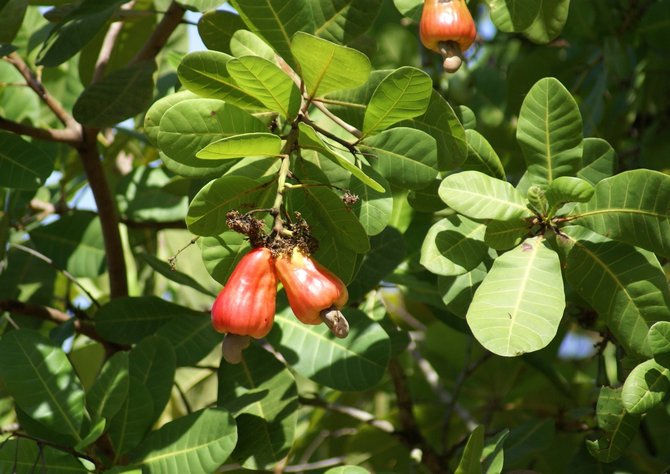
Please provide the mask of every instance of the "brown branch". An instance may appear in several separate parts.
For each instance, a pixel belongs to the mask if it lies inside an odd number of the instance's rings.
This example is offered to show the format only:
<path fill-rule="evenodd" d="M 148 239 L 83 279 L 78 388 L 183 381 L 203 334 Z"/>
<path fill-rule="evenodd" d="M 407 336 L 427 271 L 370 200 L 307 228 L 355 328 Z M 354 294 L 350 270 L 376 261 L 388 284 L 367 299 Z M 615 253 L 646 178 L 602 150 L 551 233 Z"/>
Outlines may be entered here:
<path fill-rule="evenodd" d="M 165 45 L 169 38 L 176 28 L 181 23 L 185 10 L 177 2 L 173 1 L 161 21 L 143 47 L 130 62 L 137 63 L 148 60 L 154 59 Z"/>
<path fill-rule="evenodd" d="M 108 63 L 109 63 L 114 46 L 123 27 L 123 23 L 122 18 L 120 18 L 110 25 L 103 41 L 95 66 L 92 78 L 90 83 L 95 83 L 103 77 Z M 121 6 L 121 11 L 130 11 L 134 6 L 136 0 L 131 0 L 131 1 Z"/>
<path fill-rule="evenodd" d="M 34 127 L 16 122 L 0 117 L 0 128 L 14 133 L 48 141 L 66 143 L 74 146 L 80 139 L 79 133 L 69 128 L 63 129 L 50 129 Z"/>

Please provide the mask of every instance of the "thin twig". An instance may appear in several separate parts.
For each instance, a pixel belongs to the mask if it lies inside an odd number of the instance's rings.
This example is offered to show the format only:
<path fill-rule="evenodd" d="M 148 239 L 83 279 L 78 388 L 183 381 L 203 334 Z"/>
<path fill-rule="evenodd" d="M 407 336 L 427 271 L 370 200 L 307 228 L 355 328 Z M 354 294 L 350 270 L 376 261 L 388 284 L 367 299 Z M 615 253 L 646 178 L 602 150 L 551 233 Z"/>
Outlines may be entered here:
<path fill-rule="evenodd" d="M 0 128 L 14 133 L 48 141 L 64 143 L 71 145 L 77 144 L 80 138 L 79 133 L 68 128 L 62 129 L 41 128 L 19 123 L 0 117 Z"/>
<path fill-rule="evenodd" d="M 354 155 L 358 154 L 358 151 L 354 145 L 343 139 L 324 129 L 315 123 L 310 120 L 310 119 L 303 115 L 301 118 L 302 121 L 313 128 L 321 134 L 334 141 L 346 148 L 348 151 Z"/>
<path fill-rule="evenodd" d="M 104 75 L 118 37 L 123 27 L 123 22 L 121 17 L 117 21 L 113 22 L 109 27 L 107 31 L 97 58 L 91 82 L 94 83 L 100 80 Z M 132 0 L 120 6 L 122 11 L 131 11 L 135 4 L 135 0 Z"/>
<path fill-rule="evenodd" d="M 354 407 L 342 405 L 335 403 L 330 403 L 318 397 L 310 398 L 300 396 L 299 399 L 299 403 L 310 406 L 322 408 L 326 410 L 346 415 L 354 419 L 365 423 L 387 433 L 392 433 L 396 430 L 390 422 L 376 419 L 373 415 L 363 410 Z"/>
<path fill-rule="evenodd" d="M 337 116 L 326 107 L 323 103 L 316 99 L 312 100 L 312 104 L 331 120 L 338 125 L 348 132 L 352 135 L 359 139 L 363 136 L 362 132 L 353 126 L 349 124 Z"/>
<path fill-rule="evenodd" d="M 186 10 L 173 0 L 165 15 L 143 47 L 135 56 L 130 63 L 137 63 L 148 60 L 153 60 L 163 48 L 174 31 L 180 24 Z"/>

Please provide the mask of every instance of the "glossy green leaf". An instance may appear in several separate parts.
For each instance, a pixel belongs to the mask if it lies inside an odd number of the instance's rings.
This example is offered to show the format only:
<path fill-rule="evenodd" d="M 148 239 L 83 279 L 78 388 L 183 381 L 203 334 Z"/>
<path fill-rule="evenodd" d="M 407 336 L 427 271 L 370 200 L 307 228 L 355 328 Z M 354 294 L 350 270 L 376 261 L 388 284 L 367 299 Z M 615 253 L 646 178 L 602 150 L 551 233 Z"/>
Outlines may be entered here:
<path fill-rule="evenodd" d="M 670 255 L 670 176 L 650 170 L 639 169 L 622 173 L 613 177 L 602 180 L 596 185 L 594 197 L 588 202 L 579 205 L 573 213 L 577 217 L 573 222 L 613 239 L 641 247 L 667 257 Z"/>
<path fill-rule="evenodd" d="M 439 196 L 449 207 L 462 214 L 473 219 L 493 219 L 503 221 L 513 220 L 526 217 L 531 215 L 524 198 L 510 183 L 494 178 L 477 171 L 466 171 L 451 175 L 444 179 L 439 189 Z"/>
<path fill-rule="evenodd" d="M 350 391 L 365 390 L 377 384 L 385 374 L 390 355 L 390 344 L 388 335 L 378 323 L 371 321 L 362 311 L 346 308 L 343 312 L 350 325 L 350 332 L 346 339 L 336 339 L 324 324 L 316 326 L 306 325 L 296 319 L 289 309 L 277 315 L 273 329 L 267 338 L 296 372 L 319 383 L 338 390 Z"/>
<path fill-rule="evenodd" d="M 235 32 L 230 40 L 230 49 L 233 55 L 238 58 L 245 56 L 258 56 L 274 63 L 277 63 L 277 57 L 275 51 L 261 38 L 257 35 L 245 29 L 242 29 Z"/>
<path fill-rule="evenodd" d="M 400 122 L 399 126 L 409 126 L 423 131 L 434 137 L 437 143 L 438 159 L 438 168 L 442 171 L 455 168 L 462 164 L 468 153 L 468 146 L 466 142 L 465 130 L 451 106 L 437 91 L 433 91 L 430 97 L 430 101 L 424 114 L 409 120 Z"/>
<path fill-rule="evenodd" d="M 525 36 L 534 42 L 542 44 L 548 43 L 557 37 L 562 31 L 567 19 L 570 5 L 570 0 L 543 0 L 539 5 L 539 10 L 531 25 L 523 32 Z"/>
<path fill-rule="evenodd" d="M 423 266 L 434 274 L 446 276 L 454 276 L 464 274 L 474 269 L 481 263 L 488 253 L 488 248 L 484 241 L 484 236 L 486 225 L 472 221 L 462 216 L 453 215 L 442 219 L 433 225 L 427 233 L 422 245 L 420 262 Z"/>
<path fill-rule="evenodd" d="M 474 296 L 476 290 L 487 275 L 486 264 L 482 263 L 474 269 L 466 273 L 460 275 L 448 277 L 444 276 L 438 276 L 438 289 L 441 295 L 443 302 L 451 313 L 461 318 L 465 319 L 470 304 Z"/>
<path fill-rule="evenodd" d="M 371 98 L 365 113 L 363 128 L 364 135 L 371 135 L 380 132 L 401 121 L 418 117 L 425 114 L 431 99 L 432 89 L 432 80 L 426 73 L 419 69 L 412 67 L 406 66 L 398 69 L 389 74 L 376 88 Z"/>
<path fill-rule="evenodd" d="M 0 472 L 16 474 L 29 474 L 42 471 L 51 474 L 85 474 L 90 472 L 72 455 L 63 451 L 55 449 L 47 445 L 39 444 L 31 439 L 17 438 L 9 439 L 0 443 Z"/>
<path fill-rule="evenodd" d="M 165 188 L 173 176 L 163 168 L 138 166 L 130 173 L 122 178 L 117 185 L 116 194 L 117 205 L 120 214 L 131 221 L 142 222 L 146 221 L 155 222 L 169 222 L 180 221 L 185 217 L 188 207 L 187 197 L 168 192 Z"/>
<path fill-rule="evenodd" d="M 601 462 L 610 463 L 621 457 L 628 446 L 637 433 L 641 416 L 627 413 L 624 408 L 621 396 L 622 388 L 614 389 L 602 386 L 597 404 L 596 411 L 598 426 L 605 434 L 595 441 L 586 440 L 588 451 Z"/>
<path fill-rule="evenodd" d="M 364 139 L 358 146 L 373 167 L 387 179 L 394 184 L 412 189 L 421 189 L 434 180 L 437 175 L 437 152 L 436 141 L 428 134 L 419 130 L 403 127 L 388 129 L 381 133 Z"/>
<path fill-rule="evenodd" d="M 530 230 L 529 224 L 525 220 L 517 219 L 519 220 L 501 221 L 494 220 L 487 223 L 484 241 L 487 245 L 496 250 L 508 250 L 518 245 L 529 236 Z"/>
<path fill-rule="evenodd" d="M 199 292 L 209 296 L 215 297 L 216 296 L 213 292 L 206 288 L 188 274 L 182 272 L 172 268 L 168 263 L 150 254 L 143 253 L 139 254 L 139 258 L 149 265 L 155 271 L 166 278 L 178 284 L 192 288 Z"/>
<path fill-rule="evenodd" d="M 520 110 L 517 132 L 517 139 L 522 150 L 527 166 L 531 184 L 547 185 L 560 176 L 575 176 L 582 166 L 582 121 L 578 106 L 569 91 L 556 78 L 546 78 L 537 82 L 528 93 Z"/>
<path fill-rule="evenodd" d="M 197 235 L 208 236 L 215 236 L 229 229 L 226 224 L 226 216 L 229 211 L 236 210 L 243 213 L 253 209 L 262 209 L 271 207 L 275 194 L 276 182 L 268 182 L 262 183 L 256 180 L 240 176 L 224 176 L 210 182 L 201 189 L 191 202 L 186 219 L 186 223 L 189 230 Z"/>
<path fill-rule="evenodd" d="M 145 110 L 151 100 L 153 92 L 153 76 L 156 66 L 153 60 L 129 65 L 122 69 L 117 70 L 86 88 L 73 107 L 73 117 L 81 123 L 92 127 L 103 128 L 115 125 Z"/>
<path fill-rule="evenodd" d="M 301 212 L 303 218 L 314 228 L 318 225 L 323 227 L 334 236 L 339 244 L 357 253 L 366 253 L 370 247 L 367 233 L 356 217 L 344 204 L 339 196 L 333 191 L 323 186 L 305 186 L 291 191 L 291 209 Z"/>
<path fill-rule="evenodd" d="M 652 325 L 648 334 L 648 341 L 651 351 L 654 356 L 666 356 L 670 351 L 670 322 L 666 321 L 659 321 Z"/>
<path fill-rule="evenodd" d="M 88 412 L 94 420 L 103 417 L 107 419 L 111 419 L 123 405 L 128 395 L 129 385 L 129 370 L 128 353 L 124 352 L 118 352 L 108 359 L 93 385 L 88 391 L 86 395 L 86 404 Z"/>
<path fill-rule="evenodd" d="M 485 474 L 500 474 L 503 472 L 504 460 L 505 459 L 503 445 L 510 432 L 508 429 L 503 429 L 495 436 L 487 440 L 486 441 L 482 452 L 483 468 Z"/>
<path fill-rule="evenodd" d="M 195 311 L 163 300 L 153 296 L 146 297 L 128 297 L 116 298 L 101 307 L 96 315 L 95 322 L 98 333 L 108 341 L 123 344 L 133 344 L 152 334 L 160 327 L 174 318 L 191 316 Z"/>
<path fill-rule="evenodd" d="M 181 175 L 191 177 L 200 177 L 219 176 L 233 164 L 225 159 L 220 162 L 201 160 L 195 157 L 196 153 L 214 141 L 242 133 L 266 132 L 267 128 L 260 120 L 234 106 L 218 100 L 210 99 L 200 99 L 181 102 L 168 109 L 160 121 L 160 130 L 158 134 L 158 146 L 174 163 L 166 163 L 171 170 Z"/>
<path fill-rule="evenodd" d="M 206 268 L 212 277 L 222 285 L 224 285 L 235 267 L 242 257 L 251 250 L 251 246 L 242 234 L 233 231 L 229 231 L 216 236 L 203 237 L 198 241 L 202 251 L 202 258 Z"/>
<path fill-rule="evenodd" d="M 178 70 L 179 79 L 188 90 L 204 98 L 217 99 L 242 108 L 253 110 L 264 109 L 261 101 L 239 85 L 231 76 L 226 65 L 235 58 L 227 54 L 214 51 L 195 51 L 184 56 L 179 65 Z"/>
<path fill-rule="evenodd" d="M 240 16 L 230 11 L 211 10 L 204 13 L 198 22 L 197 26 L 199 35 L 205 45 L 208 49 L 225 53 L 231 54 L 230 43 L 232 36 L 239 30 L 246 27 Z M 231 53 L 235 56 L 238 54 Z"/>
<path fill-rule="evenodd" d="M 293 35 L 299 31 L 310 33 L 314 31 L 314 22 L 308 0 L 231 0 L 231 4 L 240 15 L 250 30 L 266 40 L 283 59 L 292 65 L 293 61 L 290 48 Z"/>
<path fill-rule="evenodd" d="M 56 266 L 67 270 L 77 277 L 95 277 L 105 272 L 106 258 L 102 233 L 98 216 L 82 211 L 74 211 L 73 213 L 63 216 L 57 221 L 42 227 L 38 227 L 31 231 L 30 236 L 38 251 L 52 259 Z"/>
<path fill-rule="evenodd" d="M 321 153 L 326 157 L 348 171 L 357 178 L 367 185 L 379 192 L 385 192 L 384 188 L 374 180 L 366 175 L 363 171 L 354 164 L 328 146 L 317 134 L 315 130 L 310 126 L 301 122 L 299 125 L 300 132 L 299 143 L 301 147 L 317 151 Z"/>
<path fill-rule="evenodd" d="M 465 170 L 470 170 L 479 171 L 492 177 L 504 180 L 506 179 L 505 171 L 499 158 L 495 151 L 486 139 L 477 131 L 467 129 L 465 133 L 468 149 L 467 157 L 461 168 Z"/>
<path fill-rule="evenodd" d="M 482 473 L 482 467 L 480 459 L 482 458 L 484 443 L 484 437 L 485 431 L 483 425 L 478 425 L 471 433 L 466 444 L 460 461 L 455 471 L 455 474 L 473 474 Z"/>
<path fill-rule="evenodd" d="M 617 162 L 617 157 L 616 153 L 610 144 L 603 139 L 595 138 L 585 138 L 583 142 L 583 154 L 582 159 L 584 167 L 577 173 L 577 176 L 589 182 L 594 186 L 600 181 L 614 175 Z"/>
<path fill-rule="evenodd" d="M 237 441 L 237 432 L 235 423 L 230 414 L 226 411 L 211 408 L 198 411 L 170 422 L 148 436 L 129 456 L 133 463 L 142 466 L 142 472 L 153 474 L 172 472 L 214 472 L 228 459 Z"/>
<path fill-rule="evenodd" d="M 32 418 L 49 429 L 67 435 L 78 441 L 84 413 L 84 393 L 81 383 L 65 353 L 37 332 L 29 329 L 21 329 L 4 334 L 0 340 L 0 377 L 6 390 L 13 398 L 16 404 Z"/>
<path fill-rule="evenodd" d="M 38 55 L 37 62 L 47 67 L 54 67 L 60 65 L 78 52 L 103 28 L 112 17 L 117 8 L 122 4 L 124 0 L 86 0 L 71 11 L 50 33 Z"/>
<path fill-rule="evenodd" d="M 255 157 L 275 157 L 280 154 L 282 145 L 280 137 L 270 133 L 255 132 L 255 133 L 242 134 L 229 137 L 211 143 L 197 153 L 196 157 L 202 159 L 211 160 L 236 159 L 250 156 Z"/>
<path fill-rule="evenodd" d="M 496 26 L 503 32 L 522 32 L 530 27 L 539 13 L 542 4 L 531 0 L 485 0 L 491 11 L 491 19 Z"/>
<path fill-rule="evenodd" d="M 170 321 L 156 331 L 156 335 L 163 338 L 169 342 L 174 351 L 176 359 L 176 364 L 178 367 L 189 366 L 194 366 L 212 351 L 217 345 L 221 343 L 222 336 L 213 330 L 209 314 L 202 313 L 198 315 L 194 314 L 181 317 L 175 318 Z"/>
<path fill-rule="evenodd" d="M 586 181 L 579 178 L 564 176 L 554 179 L 545 191 L 545 196 L 550 206 L 558 208 L 561 204 L 572 202 L 586 202 L 590 200 L 595 191 L 592 185 Z"/>
<path fill-rule="evenodd" d="M 15 134 L 0 131 L 0 186 L 9 188 L 31 190 L 36 189 L 42 185 L 53 169 L 53 159 L 37 147 Z"/>
<path fill-rule="evenodd" d="M 566 278 L 575 291 L 591 305 L 606 323 L 620 344 L 627 350 L 639 355 L 652 355 L 647 341 L 647 334 L 651 325 L 656 321 L 670 319 L 670 295 L 665 277 L 656 257 L 650 252 L 611 240 L 580 227 L 568 227 L 563 230 L 574 243 L 566 262 Z"/>
<path fill-rule="evenodd" d="M 243 359 L 240 364 L 233 365 L 224 363 L 220 365 L 218 375 L 219 385 L 218 406 L 228 409 L 235 416 L 238 427 L 238 442 L 232 456 L 247 469 L 262 470 L 270 469 L 287 455 L 294 441 L 298 411 L 298 395 L 295 380 L 290 371 L 269 352 L 254 344 L 243 352 Z"/>
<path fill-rule="evenodd" d="M 622 388 L 621 397 L 624 407 L 628 413 L 635 414 L 643 414 L 660 404 L 670 390 L 670 368 L 664 367 L 654 360 L 650 359 L 640 364 L 633 369 L 626 379 Z"/>
<path fill-rule="evenodd" d="M 316 26 L 315 35 L 335 43 L 348 44 L 359 37 L 370 28 L 382 5 L 382 0 L 311 0 L 312 12 Z"/>
<path fill-rule="evenodd" d="M 350 193 L 358 197 L 358 201 L 349 208 L 353 211 L 369 236 L 377 235 L 385 229 L 391 218 L 393 207 L 393 199 L 390 187 L 383 176 L 379 175 L 375 170 L 368 167 L 363 167 L 364 172 L 385 188 L 385 191 L 380 193 L 365 185 L 361 181 L 354 177 L 350 177 L 348 189 Z"/>
<path fill-rule="evenodd" d="M 294 36 L 291 48 L 294 57 L 299 64 L 301 77 L 305 84 L 306 92 L 309 97 L 323 96 L 329 93 L 344 89 L 351 89 L 361 86 L 368 80 L 371 70 L 371 65 L 367 56 L 355 49 L 345 47 L 303 32 L 299 32 Z"/>
<path fill-rule="evenodd" d="M 526 240 L 518 247 L 496 258 L 491 269 L 481 285 L 477 290 L 466 317 L 473 334 L 484 347 L 494 353 L 503 356 L 515 356 L 545 348 L 555 337 L 565 306 L 565 299 L 559 259 L 557 254 L 546 246 L 541 237 Z"/>
<path fill-rule="evenodd" d="M 263 104 L 267 109 L 278 113 L 289 120 L 294 119 L 300 109 L 302 102 L 302 96 L 297 86 L 289 76 L 276 65 L 268 60 L 257 56 L 246 56 L 229 61 L 226 65 L 229 74 L 242 90 Z"/>
<path fill-rule="evenodd" d="M 158 139 L 160 120 L 170 107 L 182 101 L 197 99 L 199 96 L 187 90 L 183 90 L 166 96 L 153 103 L 146 113 L 144 120 L 144 131 L 148 139 L 154 146 L 158 146 Z"/>

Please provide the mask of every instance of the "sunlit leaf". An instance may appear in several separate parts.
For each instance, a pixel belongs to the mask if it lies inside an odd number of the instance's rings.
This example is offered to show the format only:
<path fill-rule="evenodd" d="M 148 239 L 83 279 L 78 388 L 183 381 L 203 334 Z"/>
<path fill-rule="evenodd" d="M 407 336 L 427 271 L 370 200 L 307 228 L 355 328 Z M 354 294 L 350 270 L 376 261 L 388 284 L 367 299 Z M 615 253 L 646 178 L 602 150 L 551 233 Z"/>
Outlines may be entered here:
<path fill-rule="evenodd" d="M 640 364 L 633 369 L 626 379 L 622 389 L 621 396 L 624 407 L 628 413 L 635 414 L 644 414 L 662 402 L 668 392 L 670 392 L 670 368 L 664 367 L 654 360 L 650 359 Z"/>
<path fill-rule="evenodd" d="M 281 140 L 279 136 L 273 134 L 256 132 L 256 133 L 241 134 L 222 139 L 211 143 L 197 153 L 196 158 L 212 160 L 235 159 L 246 157 L 268 157 L 279 156 L 281 149 Z"/>
<path fill-rule="evenodd" d="M 382 6 L 383 0 L 310 0 L 316 28 L 314 34 L 330 41 L 345 44 L 349 44 L 360 36 L 371 27 L 377 14 Z"/>

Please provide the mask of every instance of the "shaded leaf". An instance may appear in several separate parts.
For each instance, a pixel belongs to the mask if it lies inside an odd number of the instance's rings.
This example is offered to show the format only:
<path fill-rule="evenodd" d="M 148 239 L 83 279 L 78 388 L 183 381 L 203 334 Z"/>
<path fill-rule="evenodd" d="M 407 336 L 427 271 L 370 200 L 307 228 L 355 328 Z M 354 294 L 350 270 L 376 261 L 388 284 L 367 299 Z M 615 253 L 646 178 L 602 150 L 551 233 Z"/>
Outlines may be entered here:
<path fill-rule="evenodd" d="M 586 440 L 588 450 L 595 458 L 602 462 L 609 463 L 619 458 L 637 433 L 641 415 L 634 415 L 626 412 L 621 398 L 621 388 L 615 389 L 602 386 L 597 404 L 596 411 L 598 426 L 604 431 L 604 435 L 595 441 Z"/>
<path fill-rule="evenodd" d="M 479 425 L 471 432 L 464 449 L 462 457 L 457 468 L 456 469 L 455 474 L 475 474 L 483 472 L 480 460 L 482 457 L 484 446 L 484 425 Z"/>
<path fill-rule="evenodd" d="M 610 144 L 603 139 L 595 138 L 585 138 L 583 142 L 583 154 L 582 159 L 584 167 L 577 173 L 577 176 L 589 182 L 594 186 L 603 179 L 608 178 L 614 175 L 617 161 L 617 157 L 616 153 Z"/>
<path fill-rule="evenodd" d="M 118 411 L 126 400 L 129 388 L 129 376 L 128 353 L 124 352 L 118 352 L 107 360 L 96 380 L 86 395 L 86 405 L 89 413 L 93 419 L 97 419 L 101 417 L 111 419 Z"/>
<path fill-rule="evenodd" d="M 627 377 L 622 388 L 621 397 L 624 407 L 628 413 L 635 414 L 644 414 L 662 402 L 666 395 L 670 390 L 670 368 L 664 367 L 652 359 L 644 362 L 635 367 Z"/>
<path fill-rule="evenodd" d="M 486 139 L 477 131 L 468 129 L 464 131 L 468 149 L 466 161 L 461 165 L 464 170 L 470 170 L 479 171 L 492 177 L 504 180 L 506 179 L 505 171 L 499 158 L 495 151 Z"/>
<path fill-rule="evenodd" d="M 199 35 L 205 45 L 208 49 L 231 54 L 230 45 L 230 41 L 235 32 L 246 27 L 240 16 L 230 11 L 211 10 L 204 13 L 198 22 L 197 26 Z"/>
<path fill-rule="evenodd" d="M 45 181 L 53 169 L 53 163 L 52 158 L 37 147 L 16 134 L 0 131 L 0 186 L 9 188 L 31 190 L 39 188 Z"/>

